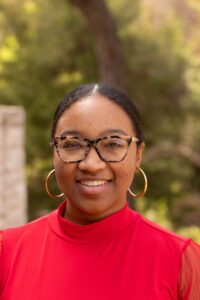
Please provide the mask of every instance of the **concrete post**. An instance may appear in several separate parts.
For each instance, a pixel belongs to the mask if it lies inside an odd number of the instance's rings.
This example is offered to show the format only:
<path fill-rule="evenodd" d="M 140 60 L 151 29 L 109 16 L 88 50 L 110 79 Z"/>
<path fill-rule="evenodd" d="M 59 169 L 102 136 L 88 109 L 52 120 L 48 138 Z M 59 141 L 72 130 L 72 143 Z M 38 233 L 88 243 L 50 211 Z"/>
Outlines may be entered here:
<path fill-rule="evenodd" d="M 25 177 L 25 156 L 24 143 L 25 113 L 22 107 L 8 106 L 0 105 L 0 228 L 14 227 L 25 223 L 27 219 L 27 195 Z"/>

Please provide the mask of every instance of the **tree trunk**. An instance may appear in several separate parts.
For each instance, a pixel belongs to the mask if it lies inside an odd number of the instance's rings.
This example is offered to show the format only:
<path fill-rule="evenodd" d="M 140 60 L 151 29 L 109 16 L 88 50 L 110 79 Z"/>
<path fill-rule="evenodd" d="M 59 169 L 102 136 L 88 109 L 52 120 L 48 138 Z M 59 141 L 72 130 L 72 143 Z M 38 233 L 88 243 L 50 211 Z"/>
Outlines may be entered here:
<path fill-rule="evenodd" d="M 72 4 L 78 7 L 86 18 L 90 28 L 94 35 L 95 43 L 99 64 L 99 68 L 100 78 L 101 82 L 107 83 L 122 90 L 126 90 L 126 71 L 124 57 L 122 51 L 121 43 L 117 35 L 117 30 L 113 19 L 110 13 L 107 8 L 104 0 L 69 0 Z"/>

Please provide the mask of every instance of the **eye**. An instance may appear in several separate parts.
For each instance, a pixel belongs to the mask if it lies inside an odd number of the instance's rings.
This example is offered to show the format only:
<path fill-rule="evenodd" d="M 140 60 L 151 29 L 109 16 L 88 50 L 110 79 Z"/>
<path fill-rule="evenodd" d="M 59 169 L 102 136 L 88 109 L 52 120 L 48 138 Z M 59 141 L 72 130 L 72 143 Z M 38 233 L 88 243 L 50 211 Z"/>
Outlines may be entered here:
<path fill-rule="evenodd" d="M 68 151 L 79 150 L 82 146 L 81 142 L 76 140 L 65 140 L 62 145 L 61 147 L 66 150 Z"/>
<path fill-rule="evenodd" d="M 110 148 L 117 148 L 122 146 L 118 143 L 114 142 L 108 142 L 103 146 Z"/>
<path fill-rule="evenodd" d="M 121 139 L 109 139 L 111 140 L 104 141 L 104 147 L 108 149 L 110 149 L 123 148 L 125 145 L 125 141 Z"/>

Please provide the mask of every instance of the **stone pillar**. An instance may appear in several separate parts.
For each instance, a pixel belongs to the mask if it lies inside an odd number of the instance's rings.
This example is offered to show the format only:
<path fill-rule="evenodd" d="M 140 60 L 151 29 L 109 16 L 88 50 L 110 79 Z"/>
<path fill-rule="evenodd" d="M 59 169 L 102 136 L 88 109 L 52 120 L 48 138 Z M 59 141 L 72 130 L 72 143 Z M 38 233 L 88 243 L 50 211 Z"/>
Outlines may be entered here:
<path fill-rule="evenodd" d="M 24 143 L 25 121 L 25 113 L 22 107 L 8 106 L 0 105 L 0 227 L 1 229 L 20 225 L 26 222 L 27 218 L 27 195 L 25 177 L 25 154 Z"/>

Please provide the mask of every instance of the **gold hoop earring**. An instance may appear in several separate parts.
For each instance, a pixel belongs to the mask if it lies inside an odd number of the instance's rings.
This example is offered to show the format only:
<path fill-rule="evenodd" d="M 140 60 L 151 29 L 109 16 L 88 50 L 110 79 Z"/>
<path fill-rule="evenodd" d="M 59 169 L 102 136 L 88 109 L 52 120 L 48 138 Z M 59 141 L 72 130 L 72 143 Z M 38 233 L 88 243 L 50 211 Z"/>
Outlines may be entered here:
<path fill-rule="evenodd" d="M 48 186 L 49 180 L 52 174 L 55 173 L 55 169 L 54 169 L 50 171 L 47 176 L 45 180 L 45 188 L 48 195 L 52 198 L 59 198 L 63 196 L 65 194 L 63 193 L 62 193 L 58 195 L 52 194 L 49 190 Z"/>
<path fill-rule="evenodd" d="M 130 189 L 130 187 L 128 190 L 132 197 L 136 199 L 137 198 L 143 197 L 147 190 L 148 185 L 148 181 L 145 173 L 141 168 L 137 168 L 142 174 L 144 178 L 144 187 L 143 191 L 139 194 L 137 194 L 137 195 L 133 193 Z"/>

